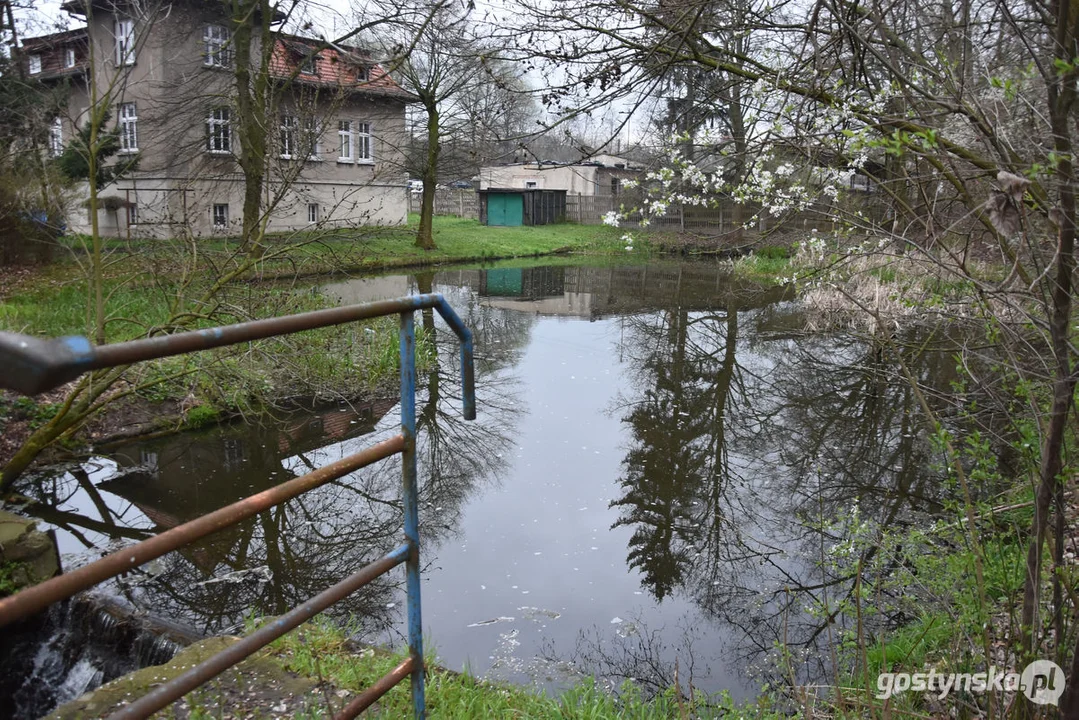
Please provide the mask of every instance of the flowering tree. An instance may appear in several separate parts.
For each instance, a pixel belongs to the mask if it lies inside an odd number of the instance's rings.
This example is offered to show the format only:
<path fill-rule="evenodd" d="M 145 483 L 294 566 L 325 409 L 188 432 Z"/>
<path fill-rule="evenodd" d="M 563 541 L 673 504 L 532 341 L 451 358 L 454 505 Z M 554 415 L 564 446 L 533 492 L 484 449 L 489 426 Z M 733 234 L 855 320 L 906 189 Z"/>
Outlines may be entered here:
<path fill-rule="evenodd" d="M 1062 595 L 1057 584 L 1052 610 L 1042 616 L 1043 550 L 1051 519 L 1056 517 L 1058 566 L 1062 547 L 1065 450 L 1075 386 L 1075 351 L 1070 339 L 1076 215 L 1074 159 L 1079 33 L 1071 3 L 960 2 L 948 7 L 923 0 L 907 3 L 828 1 L 799 5 L 761 6 L 711 27 L 697 20 L 712 16 L 711 2 L 687 0 L 672 14 L 669 4 L 632 0 L 609 2 L 578 0 L 533 10 L 557 37 L 551 59 L 572 62 L 566 72 L 574 85 L 593 89 L 593 102 L 646 93 L 659 65 L 673 73 L 687 66 L 729 77 L 749 88 L 740 105 L 746 128 L 741 172 L 726 172 L 733 162 L 708 165 L 675 145 L 666 167 L 646 177 L 649 195 L 640 209 L 646 220 L 675 203 L 701 206 L 733 200 L 769 216 L 814 208 L 835 221 L 835 237 L 814 241 L 813 252 L 841 251 L 841 264 L 867 254 L 903 253 L 928 274 L 961 288 L 958 296 L 921 295 L 954 317 L 975 317 L 988 330 L 1014 387 L 1023 388 L 1026 410 L 1004 403 L 1037 429 L 1037 452 L 1030 458 L 1035 494 L 1019 640 L 1021 655 L 1032 658 L 1046 637 L 1063 638 Z M 1065 715 L 1079 713 L 1079 665 L 1073 653 Z M 981 550 L 971 529 L 979 592 L 985 593 Z M 1004 274 L 976 260 L 996 256 L 1008 269 Z M 728 98 L 714 98 L 716 113 L 733 106 Z M 973 510 L 967 502 L 968 528 L 974 528 Z M 658 30 L 669 42 L 651 43 Z M 725 39 L 754 38 L 743 46 Z M 989 629 L 981 639 L 989 656 Z M 954 449 L 945 432 L 942 446 Z"/>

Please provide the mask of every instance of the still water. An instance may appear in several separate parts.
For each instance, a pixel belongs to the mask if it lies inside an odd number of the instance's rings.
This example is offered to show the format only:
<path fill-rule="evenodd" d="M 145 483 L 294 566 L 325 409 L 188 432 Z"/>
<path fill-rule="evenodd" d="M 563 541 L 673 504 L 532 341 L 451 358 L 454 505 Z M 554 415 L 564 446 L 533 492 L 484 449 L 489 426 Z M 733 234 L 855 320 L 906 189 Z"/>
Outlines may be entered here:
<path fill-rule="evenodd" d="M 320 290 L 348 304 L 430 290 L 443 293 L 476 335 L 478 419 L 461 420 L 456 339 L 433 314 L 421 318 L 436 343 L 418 398 L 424 629 L 442 664 L 487 676 L 555 688 L 585 673 L 615 684 L 632 677 L 649 689 L 672 683 L 676 661 L 681 682 L 744 699 L 776 671 L 769 656 L 778 640 L 806 650 L 795 671 L 812 674 L 827 665 L 817 647 L 827 625 L 803 611 L 807 603 L 848 589 L 820 568 L 821 554 L 840 540 L 850 517 L 905 523 L 938 509 L 943 496 L 909 388 L 869 342 L 854 336 L 805 334 L 801 307 L 789 291 L 732 279 L 727 265 L 708 263 L 656 263 L 645 266 L 496 268 L 359 279 L 325 285 Z M 22 490 L 43 502 L 34 511 L 56 527 L 68 567 L 345 456 L 398 431 L 397 398 L 392 396 L 136 443 L 35 480 Z M 109 590 L 138 609 L 205 633 L 234 632 L 247 616 L 282 613 L 400 543 L 399 464 L 395 458 L 351 475 L 133 573 Z M 402 645 L 404 605 L 398 573 L 350 597 L 335 611 L 367 641 Z M 914 370 L 925 387 L 948 389 L 952 362 L 940 353 L 921 355 Z"/>

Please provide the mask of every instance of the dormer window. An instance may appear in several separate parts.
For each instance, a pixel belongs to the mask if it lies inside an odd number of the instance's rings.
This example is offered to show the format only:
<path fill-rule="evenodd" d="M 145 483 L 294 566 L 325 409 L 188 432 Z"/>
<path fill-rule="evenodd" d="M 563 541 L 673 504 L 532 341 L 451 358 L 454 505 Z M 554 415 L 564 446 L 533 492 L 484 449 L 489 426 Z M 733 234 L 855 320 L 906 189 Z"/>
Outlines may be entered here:
<path fill-rule="evenodd" d="M 356 79 L 357 83 L 364 83 L 370 81 L 370 69 L 365 65 L 358 65 L 356 71 Z"/>
<path fill-rule="evenodd" d="M 38 74 L 42 72 L 42 59 L 41 55 L 35 55 L 30 55 L 28 59 L 29 65 L 29 74 Z"/>
<path fill-rule="evenodd" d="M 319 59 L 317 53 L 313 53 L 306 56 L 301 60 L 299 70 L 301 74 L 314 75 L 318 75 L 318 61 Z"/>

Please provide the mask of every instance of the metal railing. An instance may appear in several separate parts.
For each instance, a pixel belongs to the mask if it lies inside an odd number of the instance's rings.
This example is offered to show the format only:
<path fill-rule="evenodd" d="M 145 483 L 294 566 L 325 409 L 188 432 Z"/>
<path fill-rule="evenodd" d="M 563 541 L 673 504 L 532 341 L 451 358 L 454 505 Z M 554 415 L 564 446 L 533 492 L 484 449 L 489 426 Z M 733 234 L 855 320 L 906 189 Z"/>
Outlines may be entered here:
<path fill-rule="evenodd" d="M 108 716 L 112 720 L 145 718 L 173 702 L 398 565 L 405 563 L 409 657 L 353 700 L 334 717 L 353 718 L 409 675 L 415 717 L 426 717 L 421 614 L 415 396 L 416 384 L 414 311 L 435 309 L 460 339 L 464 418 L 476 419 L 472 334 L 440 294 L 425 294 L 94 347 L 82 336 L 46 340 L 10 333 L 0 333 L 0 387 L 31 395 L 55 388 L 87 372 L 393 314 L 400 315 L 400 361 L 401 433 L 352 455 L 166 531 L 0 601 L 0 627 L 28 617 L 50 605 L 379 460 L 401 452 L 405 542 L 396 549 L 225 649 Z"/>

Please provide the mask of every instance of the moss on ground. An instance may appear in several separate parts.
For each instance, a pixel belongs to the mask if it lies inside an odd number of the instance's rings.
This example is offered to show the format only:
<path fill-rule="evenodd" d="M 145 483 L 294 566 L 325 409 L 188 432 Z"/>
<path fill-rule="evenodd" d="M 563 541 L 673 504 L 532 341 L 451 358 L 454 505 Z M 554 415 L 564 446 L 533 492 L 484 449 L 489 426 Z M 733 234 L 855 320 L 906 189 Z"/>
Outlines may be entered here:
<path fill-rule="evenodd" d="M 153 716 L 160 718 L 324 718 L 340 711 L 360 692 L 401 662 L 403 655 L 359 646 L 348 639 L 345 632 L 329 623 L 316 621 L 300 628 Z M 744 717 L 771 718 L 779 716 L 764 704 L 737 706 L 724 694 L 709 697 L 697 692 L 691 699 L 671 689 L 653 698 L 644 698 L 638 688 L 627 683 L 617 695 L 604 692 L 588 677 L 557 698 L 523 687 L 493 683 L 435 666 L 429 669 L 427 677 L 428 716 L 432 718 L 510 718 L 603 720 L 610 718 L 664 719 L 725 717 L 734 711 Z M 238 641 L 233 636 L 206 639 L 184 650 L 167 664 L 143 669 L 118 679 L 66 704 L 47 717 L 51 720 L 72 720 L 105 715 Z M 369 709 L 364 717 L 401 719 L 412 715 L 411 699 L 407 680 L 399 684 Z"/>

